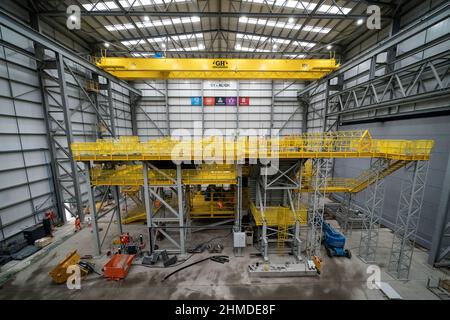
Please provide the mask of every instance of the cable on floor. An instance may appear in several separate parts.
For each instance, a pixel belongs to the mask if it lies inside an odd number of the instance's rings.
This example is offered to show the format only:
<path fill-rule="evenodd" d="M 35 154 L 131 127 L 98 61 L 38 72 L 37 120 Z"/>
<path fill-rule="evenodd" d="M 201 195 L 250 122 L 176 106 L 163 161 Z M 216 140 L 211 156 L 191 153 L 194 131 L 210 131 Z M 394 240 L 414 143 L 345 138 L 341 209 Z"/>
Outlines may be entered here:
<path fill-rule="evenodd" d="M 223 255 L 215 255 L 217 256 L 208 257 L 194 262 L 190 264 L 180 268 L 172 272 L 164 277 L 161 282 L 163 282 L 170 277 L 178 272 L 187 268 L 205 261 L 211 260 L 212 261 L 224 264 L 224 263 L 229 262 L 229 256 Z"/>

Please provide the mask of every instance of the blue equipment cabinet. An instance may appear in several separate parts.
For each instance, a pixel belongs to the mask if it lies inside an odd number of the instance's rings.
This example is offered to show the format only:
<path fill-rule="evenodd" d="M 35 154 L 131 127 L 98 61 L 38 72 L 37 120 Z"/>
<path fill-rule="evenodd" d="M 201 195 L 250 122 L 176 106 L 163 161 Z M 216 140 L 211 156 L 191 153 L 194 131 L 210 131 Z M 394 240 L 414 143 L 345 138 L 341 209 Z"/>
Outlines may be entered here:
<path fill-rule="evenodd" d="M 344 249 L 346 240 L 345 236 L 341 233 L 335 230 L 329 223 L 323 222 L 323 242 L 325 246 L 327 253 L 329 257 L 337 256 L 341 257 L 344 256 L 350 259 L 351 257 L 351 253 L 349 249 Z"/>

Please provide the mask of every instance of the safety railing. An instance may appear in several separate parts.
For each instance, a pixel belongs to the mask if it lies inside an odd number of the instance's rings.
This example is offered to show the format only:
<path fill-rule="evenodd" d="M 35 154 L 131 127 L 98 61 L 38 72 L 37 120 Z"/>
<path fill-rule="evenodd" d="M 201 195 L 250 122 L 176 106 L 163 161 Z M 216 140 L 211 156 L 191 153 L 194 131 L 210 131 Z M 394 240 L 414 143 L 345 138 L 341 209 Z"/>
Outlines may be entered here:
<path fill-rule="evenodd" d="M 435 143 L 431 140 L 388 140 L 372 139 L 368 131 L 339 131 L 331 133 L 312 133 L 299 136 L 286 136 L 278 138 L 258 137 L 239 137 L 233 140 L 222 137 L 212 137 L 176 140 L 168 137 L 156 140 L 152 140 L 140 143 L 138 137 L 121 137 L 117 140 L 107 139 L 100 139 L 95 142 L 80 142 L 72 144 L 72 152 L 76 160 L 101 160 L 105 161 L 138 160 L 210 160 L 225 163 L 246 158 L 274 158 L 349 157 L 383 157 L 397 159 L 427 160 Z"/>
<path fill-rule="evenodd" d="M 249 206 L 251 212 L 254 218 L 256 226 L 262 226 L 265 220 L 267 226 L 278 226 L 278 219 L 279 215 L 286 217 L 286 223 L 290 226 L 295 225 L 296 221 L 299 221 L 301 225 L 305 225 L 307 222 L 307 211 L 306 207 L 302 207 L 295 212 L 292 211 L 289 207 L 275 206 L 269 206 L 265 208 L 263 216 L 259 207 L 258 209 L 252 201 Z"/>
<path fill-rule="evenodd" d="M 126 165 L 120 166 L 115 169 L 104 169 L 99 166 L 91 168 L 91 181 L 92 185 L 113 185 L 128 186 L 143 185 L 143 169 L 142 165 Z M 197 169 L 182 169 L 182 183 L 189 185 L 214 184 L 237 184 L 235 167 L 232 165 L 203 165 Z M 148 176 L 150 185 L 172 185 L 176 179 L 176 169 L 162 169 L 158 170 L 148 169 Z"/>

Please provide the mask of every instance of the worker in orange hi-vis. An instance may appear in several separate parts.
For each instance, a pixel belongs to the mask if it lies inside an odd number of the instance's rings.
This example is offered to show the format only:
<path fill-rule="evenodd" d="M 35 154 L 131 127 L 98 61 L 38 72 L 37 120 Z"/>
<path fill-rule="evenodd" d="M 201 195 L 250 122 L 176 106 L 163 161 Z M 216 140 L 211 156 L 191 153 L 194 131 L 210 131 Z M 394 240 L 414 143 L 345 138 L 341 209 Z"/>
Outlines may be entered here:
<path fill-rule="evenodd" d="M 79 216 L 77 214 L 75 221 L 75 232 L 79 231 L 80 229 L 81 231 L 81 220 Z"/>

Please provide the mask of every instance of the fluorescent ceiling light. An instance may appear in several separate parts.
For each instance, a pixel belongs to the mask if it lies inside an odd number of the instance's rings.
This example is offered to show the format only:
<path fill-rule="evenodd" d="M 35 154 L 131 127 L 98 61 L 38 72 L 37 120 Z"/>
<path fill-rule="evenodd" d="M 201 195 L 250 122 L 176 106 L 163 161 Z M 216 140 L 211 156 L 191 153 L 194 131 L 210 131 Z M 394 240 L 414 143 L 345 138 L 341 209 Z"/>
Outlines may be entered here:
<path fill-rule="evenodd" d="M 164 1 L 165 0 L 141 0 L 137 1 L 129 0 L 119 0 L 120 5 L 124 8 L 130 8 L 130 6 L 134 8 L 136 7 L 158 5 L 167 4 L 171 2 L 175 3 L 178 2 L 187 2 L 190 0 L 171 0 L 173 1 L 168 0 Z M 110 10 L 119 9 L 119 6 L 113 1 L 103 1 L 105 2 L 100 2 L 95 5 L 95 3 L 81 4 L 87 11 L 105 11 Z"/>
<path fill-rule="evenodd" d="M 253 41 L 258 41 L 262 42 L 267 41 L 270 37 L 254 35 L 249 35 L 238 33 L 236 33 L 236 39 L 248 40 Z M 315 46 L 316 44 L 311 42 L 301 41 L 294 41 L 293 40 L 292 45 L 297 46 L 308 47 L 310 48 Z M 291 41 L 287 39 L 275 38 L 270 38 L 271 43 L 284 44 L 289 44 Z"/>
<path fill-rule="evenodd" d="M 244 0 L 244 2 L 256 3 L 261 4 L 266 4 L 270 6 L 276 6 L 289 8 L 293 8 L 309 12 L 315 9 L 317 3 L 303 1 L 285 0 Z M 321 13 L 338 14 L 347 14 L 353 9 L 351 8 L 332 5 L 321 5 L 316 11 Z"/>
<path fill-rule="evenodd" d="M 298 30 L 303 26 L 300 24 L 295 24 L 287 22 L 277 21 L 273 20 L 259 19 L 242 17 L 238 19 L 240 23 L 244 23 L 260 25 L 266 25 L 270 27 L 281 28 L 286 28 L 291 29 Z M 329 28 L 316 27 L 308 25 L 305 25 L 303 28 L 304 31 L 322 33 L 327 33 L 331 31 L 331 29 Z"/>
<path fill-rule="evenodd" d="M 297 54 L 299 55 L 293 54 L 287 54 L 282 56 L 294 59 L 302 59 L 306 57 L 306 55 L 304 54 Z"/>
<path fill-rule="evenodd" d="M 166 25 L 181 24 L 192 23 L 196 23 L 200 22 L 200 17 L 183 17 L 181 18 L 167 19 L 157 20 L 153 20 L 141 22 L 137 22 L 135 23 L 138 28 L 144 28 L 157 27 Z M 109 31 L 119 31 L 129 29 L 135 29 L 134 24 L 130 23 L 124 24 L 106 25 L 105 28 Z"/>
<path fill-rule="evenodd" d="M 145 41 L 144 39 L 134 40 L 122 41 L 121 43 L 126 46 L 134 46 L 140 44 L 145 44 L 146 40 L 151 43 L 164 43 L 170 41 L 179 41 L 203 39 L 203 33 L 192 33 L 194 34 L 176 35 L 175 35 L 167 37 L 159 37 L 147 38 Z"/>

